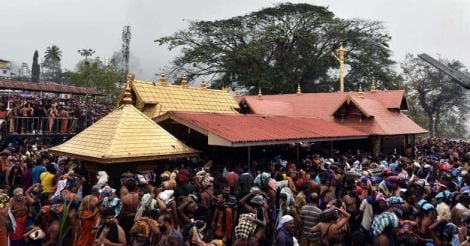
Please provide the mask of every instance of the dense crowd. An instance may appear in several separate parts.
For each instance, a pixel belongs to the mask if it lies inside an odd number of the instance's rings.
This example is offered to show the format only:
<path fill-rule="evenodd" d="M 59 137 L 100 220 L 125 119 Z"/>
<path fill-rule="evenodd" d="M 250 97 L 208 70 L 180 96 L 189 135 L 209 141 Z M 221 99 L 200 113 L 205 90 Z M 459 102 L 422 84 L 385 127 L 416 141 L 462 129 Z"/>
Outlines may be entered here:
<path fill-rule="evenodd" d="M 79 161 L 51 155 L 43 151 L 35 151 L 26 143 L 23 148 L 6 149 L 0 152 L 0 245 L 144 245 L 218 245 L 389 245 L 469 245 L 467 227 L 470 223 L 470 175 L 468 171 L 470 148 L 469 142 L 440 139 L 424 139 L 406 148 L 404 155 L 371 155 L 365 152 L 322 154 L 312 153 L 296 164 L 279 156 L 254 162 L 248 166 L 243 163 L 214 163 L 207 158 L 190 160 L 143 173 L 124 172 L 117 183 L 106 172 L 98 171 L 95 182 L 90 185 L 90 172 Z"/>
<path fill-rule="evenodd" d="M 0 98 L 0 109 L 6 113 L 6 117 L 8 124 L 8 132 L 13 133 L 61 133 L 78 132 L 84 129 L 91 124 L 111 112 L 114 108 L 113 104 L 102 103 L 90 98 L 86 100 L 36 97 L 9 96 L 5 95 Z"/>

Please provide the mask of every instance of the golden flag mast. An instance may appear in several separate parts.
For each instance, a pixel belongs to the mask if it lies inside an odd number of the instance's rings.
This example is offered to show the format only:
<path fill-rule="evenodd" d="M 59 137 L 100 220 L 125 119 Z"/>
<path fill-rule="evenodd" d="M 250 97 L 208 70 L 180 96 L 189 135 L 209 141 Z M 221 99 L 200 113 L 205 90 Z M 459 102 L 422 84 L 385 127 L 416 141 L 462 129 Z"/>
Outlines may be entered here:
<path fill-rule="evenodd" d="M 336 54 L 332 52 L 332 56 L 336 58 L 338 61 L 340 66 L 339 69 L 340 90 L 340 92 L 344 92 L 344 79 L 345 73 L 344 69 L 345 69 L 344 65 L 345 57 L 346 50 L 343 48 L 342 43 L 340 43 L 340 47 L 336 50 Z"/>

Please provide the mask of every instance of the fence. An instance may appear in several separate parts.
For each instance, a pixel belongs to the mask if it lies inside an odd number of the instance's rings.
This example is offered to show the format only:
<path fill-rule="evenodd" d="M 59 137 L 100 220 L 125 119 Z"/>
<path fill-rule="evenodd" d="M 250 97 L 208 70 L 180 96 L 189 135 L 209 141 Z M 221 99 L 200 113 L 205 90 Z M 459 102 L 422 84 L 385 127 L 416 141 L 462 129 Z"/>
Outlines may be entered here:
<path fill-rule="evenodd" d="M 59 118 L 37 117 L 13 117 L 8 119 L 7 118 L 8 132 L 10 134 L 73 134 L 77 133 L 77 129 L 79 126 L 78 118 L 65 118 L 57 117 Z"/>

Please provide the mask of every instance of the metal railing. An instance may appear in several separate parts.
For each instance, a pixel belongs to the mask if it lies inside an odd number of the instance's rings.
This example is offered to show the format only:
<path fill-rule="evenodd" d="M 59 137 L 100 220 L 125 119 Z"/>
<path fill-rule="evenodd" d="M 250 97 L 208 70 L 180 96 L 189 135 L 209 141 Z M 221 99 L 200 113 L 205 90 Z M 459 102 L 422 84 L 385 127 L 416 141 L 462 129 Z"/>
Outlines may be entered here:
<path fill-rule="evenodd" d="M 78 122 L 78 118 L 68 117 L 70 118 L 65 118 L 59 117 L 55 118 L 43 117 L 12 117 L 7 119 L 7 129 L 9 134 L 73 134 L 77 133 Z"/>

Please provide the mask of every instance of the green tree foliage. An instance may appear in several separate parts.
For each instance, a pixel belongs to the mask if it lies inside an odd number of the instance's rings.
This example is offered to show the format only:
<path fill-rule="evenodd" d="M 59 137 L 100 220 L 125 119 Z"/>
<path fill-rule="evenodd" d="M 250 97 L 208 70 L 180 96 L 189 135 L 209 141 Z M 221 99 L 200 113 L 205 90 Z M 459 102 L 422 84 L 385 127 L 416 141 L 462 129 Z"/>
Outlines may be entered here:
<path fill-rule="evenodd" d="M 93 59 L 88 59 L 87 63 L 85 60 L 81 61 L 77 66 L 77 71 L 67 71 L 64 73 L 64 77 L 67 84 L 78 86 L 89 87 L 94 87 L 100 92 L 106 94 L 110 94 L 115 95 L 119 91 L 116 85 L 117 85 L 122 78 L 119 68 L 117 64 L 113 58 L 108 64 L 104 64 L 99 57 Z"/>
<path fill-rule="evenodd" d="M 397 87 L 396 76 L 391 67 L 395 63 L 390 58 L 389 41 L 390 37 L 380 22 L 355 19 L 349 20 L 338 18 L 325 7 L 303 4 L 285 3 L 245 15 L 223 20 L 191 22 L 186 30 L 179 31 L 170 36 L 162 37 L 154 41 L 161 45 L 168 45 L 169 50 L 180 47 L 182 54 L 173 61 L 174 68 L 170 75 L 187 74 L 190 80 L 201 76 L 209 77 L 213 86 L 234 85 L 249 89 L 251 93 L 256 93 L 259 85 L 267 93 L 286 93 L 295 91 L 297 83 L 300 82 L 304 91 L 330 91 L 339 89 L 338 77 L 334 75 L 339 63 L 330 55 L 343 43 L 347 51 L 346 64 L 349 68 L 345 86 L 347 90 L 357 89 L 360 82 L 364 80 L 370 81 L 374 78 L 379 81 L 380 88 L 392 89 Z"/>
<path fill-rule="evenodd" d="M 62 78 L 62 74 L 61 63 L 62 52 L 58 46 L 54 45 L 47 47 L 45 52 L 44 59 L 43 63 L 42 64 L 44 80 L 48 81 L 61 82 Z"/>
<path fill-rule="evenodd" d="M 40 66 L 38 60 L 39 55 L 37 49 L 34 53 L 33 58 L 31 77 L 31 81 L 35 82 L 39 82 L 40 76 Z"/>
<path fill-rule="evenodd" d="M 470 110 L 470 100 L 465 94 L 463 87 L 452 81 L 451 78 L 414 55 L 408 54 L 405 60 L 401 65 L 408 95 L 409 115 L 418 123 L 429 130 L 431 136 L 460 138 L 464 138 L 467 134 L 466 124 Z M 466 71 L 465 67 L 458 61 L 451 61 L 440 59 L 441 62 L 456 70 Z"/>

